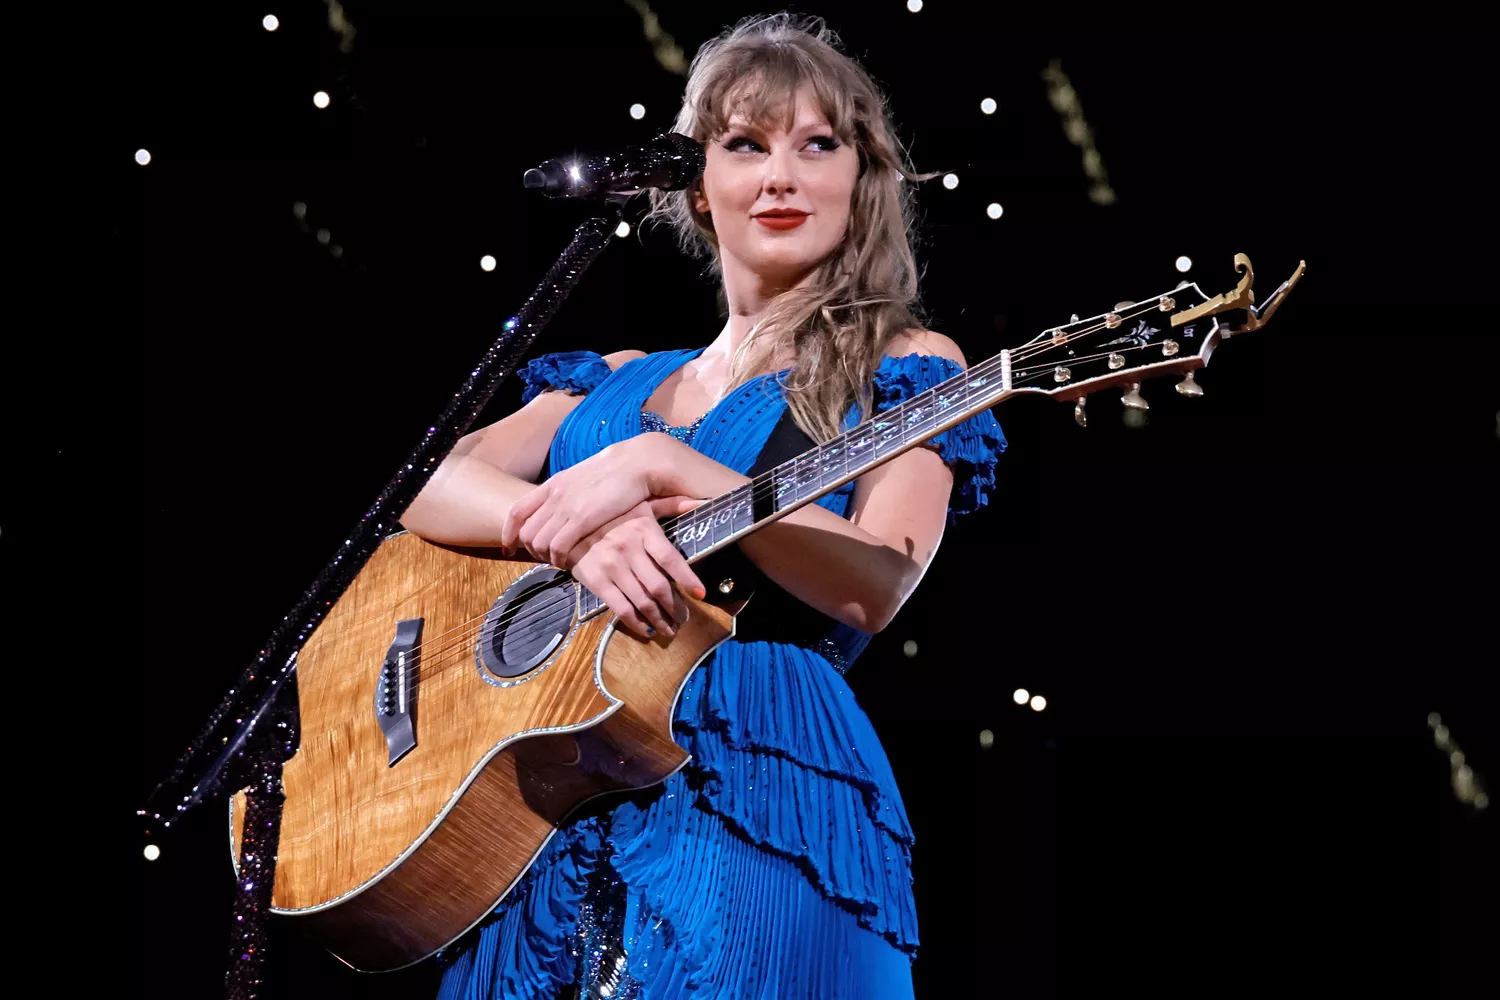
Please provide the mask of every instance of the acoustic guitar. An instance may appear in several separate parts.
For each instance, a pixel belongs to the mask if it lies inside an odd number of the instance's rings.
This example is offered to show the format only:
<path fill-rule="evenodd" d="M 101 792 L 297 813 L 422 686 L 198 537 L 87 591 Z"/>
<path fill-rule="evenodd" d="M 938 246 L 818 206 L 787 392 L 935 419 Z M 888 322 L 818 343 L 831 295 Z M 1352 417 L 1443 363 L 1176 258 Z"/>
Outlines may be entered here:
<path fill-rule="evenodd" d="M 457 549 L 400 532 L 384 540 L 296 657 L 301 745 L 283 768 L 285 800 L 273 892 L 273 912 L 294 919 L 341 960 L 362 971 L 394 970 L 427 958 L 478 922 L 506 896 L 568 815 L 593 796 L 658 784 L 689 760 L 671 736 L 674 702 L 693 669 L 735 631 L 735 618 L 750 596 L 745 581 L 703 575 L 708 597 L 687 601 L 691 614 L 674 637 L 645 640 L 619 629 L 602 601 L 556 567 L 501 557 L 496 550 Z M 1241 279 L 1232 293 L 1208 298 L 1193 283 L 1052 329 L 882 413 L 662 526 L 691 563 L 697 562 L 945 430 L 1017 394 L 1040 393 L 1075 403 L 1075 419 L 1086 424 L 1085 397 L 1110 386 L 1124 386 L 1123 405 L 1146 409 L 1139 383 L 1171 372 L 1183 376 L 1175 391 L 1190 397 L 1203 394 L 1193 376 L 1224 338 L 1263 326 L 1305 271 L 1305 263 L 1260 306 L 1255 306 L 1249 258 L 1235 256 Z M 231 852 L 238 870 L 244 791 L 230 805 Z M 1216 317 L 1243 309 L 1245 322 L 1232 328 Z"/>

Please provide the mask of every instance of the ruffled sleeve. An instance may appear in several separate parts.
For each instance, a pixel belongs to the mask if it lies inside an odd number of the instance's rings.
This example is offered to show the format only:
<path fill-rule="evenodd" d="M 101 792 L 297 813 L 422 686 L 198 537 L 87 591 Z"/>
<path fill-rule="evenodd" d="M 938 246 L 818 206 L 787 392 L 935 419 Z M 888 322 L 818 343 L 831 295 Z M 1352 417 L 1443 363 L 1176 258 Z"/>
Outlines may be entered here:
<path fill-rule="evenodd" d="M 576 393 L 586 393 L 594 389 L 612 373 L 610 367 L 601 355 L 587 351 L 577 351 L 547 354 L 530 361 L 518 374 L 527 383 L 522 398 L 524 404 L 542 392 L 551 389 L 561 389 Z"/>
<path fill-rule="evenodd" d="M 996 462 L 1008 444 L 999 425 L 987 409 L 926 442 L 935 449 L 954 473 L 954 484 L 949 504 L 949 523 L 953 522 L 956 516 L 974 511 L 988 504 L 988 493 L 994 488 Z M 875 411 L 880 412 L 960 374 L 964 370 L 956 363 L 942 356 L 913 354 L 901 357 L 885 357 L 873 380 Z"/>

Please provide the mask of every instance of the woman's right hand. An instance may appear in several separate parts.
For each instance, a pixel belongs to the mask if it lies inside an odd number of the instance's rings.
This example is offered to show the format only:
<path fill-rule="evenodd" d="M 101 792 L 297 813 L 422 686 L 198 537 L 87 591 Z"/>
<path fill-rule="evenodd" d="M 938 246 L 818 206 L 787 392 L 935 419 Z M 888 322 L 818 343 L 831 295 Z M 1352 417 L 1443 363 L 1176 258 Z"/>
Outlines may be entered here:
<path fill-rule="evenodd" d="M 686 512 L 702 502 L 685 496 L 647 500 L 593 532 L 574 547 L 560 566 L 607 604 L 623 624 L 642 637 L 649 637 L 651 629 L 668 637 L 675 635 L 677 625 L 687 620 L 687 605 L 673 583 L 700 600 L 707 591 L 682 554 L 667 538 L 657 519 Z"/>

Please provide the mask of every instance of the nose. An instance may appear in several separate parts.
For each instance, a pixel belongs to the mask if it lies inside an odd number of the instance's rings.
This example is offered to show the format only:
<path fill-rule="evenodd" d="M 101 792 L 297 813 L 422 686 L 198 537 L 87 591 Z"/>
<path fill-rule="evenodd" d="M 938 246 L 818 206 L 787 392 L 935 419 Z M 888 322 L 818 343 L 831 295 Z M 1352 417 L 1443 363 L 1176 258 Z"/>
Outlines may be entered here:
<path fill-rule="evenodd" d="M 772 195 L 790 193 L 795 193 L 797 189 L 797 160 L 793 151 L 789 145 L 782 145 L 773 149 L 765 161 L 766 169 L 763 179 L 763 188 L 766 193 Z"/>

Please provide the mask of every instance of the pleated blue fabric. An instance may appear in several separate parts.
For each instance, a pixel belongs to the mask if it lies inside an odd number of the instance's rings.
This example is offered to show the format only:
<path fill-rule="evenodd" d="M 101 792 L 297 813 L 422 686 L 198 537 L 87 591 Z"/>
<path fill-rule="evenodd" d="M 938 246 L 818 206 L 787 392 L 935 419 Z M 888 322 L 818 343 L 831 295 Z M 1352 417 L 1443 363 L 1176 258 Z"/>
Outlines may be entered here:
<path fill-rule="evenodd" d="M 574 935 L 589 879 L 603 864 L 625 890 L 623 985 L 640 1000 L 774 1000 L 796 996 L 896 1000 L 912 997 L 910 965 L 919 944 L 910 870 L 912 832 L 884 750 L 841 673 L 868 643 L 869 635 L 841 625 L 812 649 L 786 643 L 725 641 L 688 679 L 674 716 L 674 736 L 693 759 L 663 785 L 609 801 L 562 825 L 519 885 L 476 930 L 446 950 L 440 1000 L 552 999 L 579 974 Z M 587 351 L 548 355 L 525 367 L 526 398 L 552 387 L 588 394 L 562 423 L 551 447 L 550 468 L 557 472 L 642 431 L 642 405 L 667 377 L 701 351 L 649 354 L 612 372 L 600 356 Z M 751 469 L 786 407 L 777 376 L 767 375 L 735 389 L 708 413 L 691 436 L 691 447 L 742 473 Z M 956 474 L 949 517 L 983 507 L 1005 439 L 993 417 L 985 411 L 931 441 Z M 961 372 L 945 357 L 912 355 L 885 359 L 873 381 L 877 412 Z M 841 516 L 847 513 L 853 483 L 817 501 Z M 846 426 L 860 420 L 852 407 Z"/>

